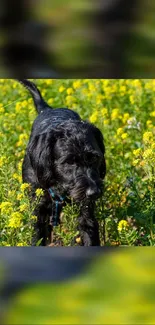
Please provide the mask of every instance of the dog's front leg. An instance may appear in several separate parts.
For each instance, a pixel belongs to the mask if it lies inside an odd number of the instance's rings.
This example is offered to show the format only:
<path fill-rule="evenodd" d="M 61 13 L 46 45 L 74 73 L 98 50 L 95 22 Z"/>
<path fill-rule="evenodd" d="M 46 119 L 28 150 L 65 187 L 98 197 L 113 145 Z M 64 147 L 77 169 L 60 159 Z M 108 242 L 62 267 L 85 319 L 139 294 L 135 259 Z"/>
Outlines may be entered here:
<path fill-rule="evenodd" d="M 78 219 L 78 228 L 80 235 L 81 240 L 81 244 L 84 246 L 100 246 L 99 230 L 99 226 L 97 221 L 94 216 L 94 207 L 95 203 L 93 202 L 89 202 L 83 205 L 82 205 L 79 218 Z"/>
<path fill-rule="evenodd" d="M 50 244 L 50 240 L 51 230 L 49 226 L 49 217 L 51 213 L 52 215 L 52 204 L 46 197 L 42 197 L 40 201 L 36 207 L 33 213 L 33 214 L 37 216 L 37 221 L 34 222 L 33 227 L 34 228 L 33 233 L 32 240 L 31 242 L 32 246 L 36 246 L 39 240 L 41 246 L 45 246 L 49 244 Z"/>

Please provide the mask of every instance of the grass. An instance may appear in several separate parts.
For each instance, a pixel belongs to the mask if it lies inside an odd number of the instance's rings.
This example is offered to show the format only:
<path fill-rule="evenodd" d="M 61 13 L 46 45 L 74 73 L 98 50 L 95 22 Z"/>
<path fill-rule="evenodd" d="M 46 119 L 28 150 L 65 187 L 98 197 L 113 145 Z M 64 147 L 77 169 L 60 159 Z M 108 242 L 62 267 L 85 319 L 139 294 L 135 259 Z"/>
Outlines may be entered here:
<path fill-rule="evenodd" d="M 155 105 L 154 101 L 155 81 L 142 79 L 130 80 L 92 80 L 88 79 L 78 80 L 52 80 L 40 79 L 35 81 L 48 103 L 56 107 L 68 107 L 78 112 L 84 119 L 88 119 L 102 130 L 105 141 L 106 151 L 107 173 L 104 184 L 105 189 L 103 197 L 97 202 L 96 215 L 100 225 L 100 234 L 102 245 L 155 246 L 154 228 L 155 212 L 155 169 Z M 21 167 L 32 124 L 36 116 L 35 110 L 29 93 L 19 84 L 15 81 L 10 79 L 0 79 L 0 204 L 0 246 L 25 246 L 30 245 L 32 230 L 32 223 L 35 218 L 32 214 L 32 207 L 29 203 L 28 196 L 29 186 L 22 184 L 21 173 Z M 62 240 L 64 246 L 69 246 L 73 237 L 76 233 L 76 224 L 77 208 L 72 205 L 64 208 L 63 224 L 61 230 L 57 226 L 56 233 Z M 41 198 L 39 192 L 37 199 Z"/>

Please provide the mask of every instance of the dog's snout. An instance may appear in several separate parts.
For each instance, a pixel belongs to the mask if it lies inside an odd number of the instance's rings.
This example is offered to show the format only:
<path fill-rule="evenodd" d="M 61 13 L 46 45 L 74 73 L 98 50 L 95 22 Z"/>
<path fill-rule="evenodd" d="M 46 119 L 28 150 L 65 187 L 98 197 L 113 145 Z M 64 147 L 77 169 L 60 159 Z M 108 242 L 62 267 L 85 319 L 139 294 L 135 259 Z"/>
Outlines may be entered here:
<path fill-rule="evenodd" d="M 93 188 L 88 188 L 86 192 L 86 195 L 88 198 L 95 199 L 99 197 L 101 193 L 101 190 L 99 188 L 95 187 Z"/>

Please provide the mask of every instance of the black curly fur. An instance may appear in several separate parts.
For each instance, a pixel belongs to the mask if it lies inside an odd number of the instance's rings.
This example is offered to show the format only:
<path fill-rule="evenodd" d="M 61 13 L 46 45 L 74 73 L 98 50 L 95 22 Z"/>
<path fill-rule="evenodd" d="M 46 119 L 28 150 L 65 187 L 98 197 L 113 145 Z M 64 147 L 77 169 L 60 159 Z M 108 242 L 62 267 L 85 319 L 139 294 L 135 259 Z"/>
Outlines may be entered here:
<path fill-rule="evenodd" d="M 51 216 L 53 207 L 52 202 L 46 190 L 50 187 L 59 195 L 67 195 L 80 205 L 80 215 L 78 221 L 78 228 L 83 246 L 100 246 L 98 223 L 94 217 L 94 210 L 95 200 L 101 195 L 102 189 L 102 181 L 106 172 L 105 158 L 104 157 L 105 151 L 102 134 L 99 129 L 87 121 L 83 121 L 77 113 L 67 108 L 61 108 L 51 109 L 42 98 L 40 92 L 32 82 L 24 79 L 19 81 L 31 92 L 36 108 L 39 113 L 33 124 L 31 134 L 24 159 L 22 173 L 24 182 L 31 183 L 35 193 L 36 188 L 42 188 L 46 191 L 44 196 L 34 212 L 37 215 L 38 219 L 35 225 L 35 233 L 32 243 L 34 246 L 38 240 L 43 238 L 42 245 L 47 245 L 49 242 L 49 227 L 48 229 L 49 216 Z"/>

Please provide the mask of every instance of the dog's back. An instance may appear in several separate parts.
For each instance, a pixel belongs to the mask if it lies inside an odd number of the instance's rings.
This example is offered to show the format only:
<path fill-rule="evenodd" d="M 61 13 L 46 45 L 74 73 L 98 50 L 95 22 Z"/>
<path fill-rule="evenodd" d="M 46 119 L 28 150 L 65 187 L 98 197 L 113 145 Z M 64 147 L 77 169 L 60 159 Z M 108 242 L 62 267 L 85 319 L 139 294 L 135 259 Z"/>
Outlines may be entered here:
<path fill-rule="evenodd" d="M 45 132 L 49 132 L 53 129 L 57 127 L 57 126 L 65 121 L 73 120 L 77 120 L 77 121 L 81 120 L 79 115 L 75 112 L 67 108 L 58 108 L 54 109 L 48 108 L 47 109 L 42 112 L 42 113 L 38 115 L 33 124 L 33 126 L 32 130 L 34 135 L 40 134 Z"/>
<path fill-rule="evenodd" d="M 75 112 L 67 108 L 56 108 L 54 109 L 48 105 L 42 97 L 42 96 L 39 90 L 34 83 L 26 79 L 22 79 L 24 80 L 18 80 L 31 94 L 37 111 L 39 114 L 35 120 L 33 126 L 32 130 L 35 135 L 43 133 L 48 131 L 48 132 L 54 128 L 59 124 L 67 120 L 81 120 L 79 115 Z"/>

